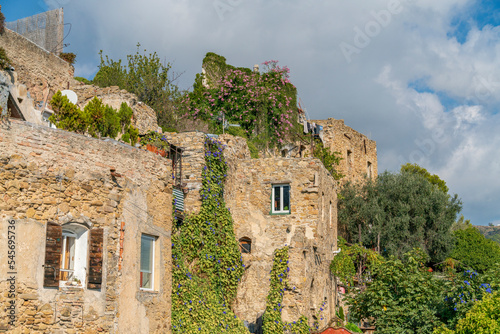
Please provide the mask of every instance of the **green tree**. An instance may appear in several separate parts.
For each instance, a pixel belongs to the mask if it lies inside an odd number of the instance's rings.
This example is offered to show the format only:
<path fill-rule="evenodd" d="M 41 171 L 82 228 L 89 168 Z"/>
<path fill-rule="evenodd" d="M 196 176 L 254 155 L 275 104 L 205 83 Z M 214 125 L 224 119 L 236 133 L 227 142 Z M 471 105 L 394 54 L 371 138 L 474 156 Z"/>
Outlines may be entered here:
<path fill-rule="evenodd" d="M 452 197 L 439 190 L 423 176 L 417 174 L 404 172 L 396 174 L 384 172 L 374 182 L 369 181 L 356 185 L 347 182 L 341 190 L 339 198 L 339 223 L 347 240 L 351 242 L 357 239 L 366 247 L 379 247 L 384 256 L 394 255 L 399 258 L 412 249 L 416 247 L 422 248 L 429 256 L 431 262 L 436 263 L 443 261 L 450 250 L 453 244 L 450 228 L 461 208 L 461 203 L 456 194 Z"/>
<path fill-rule="evenodd" d="M 445 193 L 448 193 L 449 190 L 444 180 L 440 179 L 438 175 L 429 173 L 426 169 L 416 164 L 417 163 L 413 164 L 408 163 L 406 164 L 401 166 L 401 172 L 407 172 L 420 175 L 424 177 L 432 184 L 436 186 Z"/>
<path fill-rule="evenodd" d="M 465 229 L 459 229 L 454 232 L 455 242 L 455 246 L 450 255 L 453 258 L 460 261 L 465 265 L 476 270 L 481 273 L 497 265 L 500 261 L 500 246 L 492 240 L 486 239 L 474 226 L 470 226 Z"/>
<path fill-rule="evenodd" d="M 86 132 L 87 126 L 87 119 L 85 115 L 75 104 L 71 103 L 67 97 L 62 95 L 60 91 L 57 91 L 53 96 L 50 102 L 54 114 L 49 117 L 49 121 L 56 125 L 59 128 L 69 131 L 71 131 L 82 134 Z"/>
<path fill-rule="evenodd" d="M 175 118 L 173 113 L 175 100 L 179 94 L 178 88 L 174 83 L 177 78 L 171 68 L 171 64 L 162 62 L 160 58 L 156 52 L 147 54 L 145 49 L 143 54 L 139 53 L 140 44 L 137 45 L 138 51 L 133 55 L 127 55 L 127 66 L 122 65 L 122 60 L 114 61 L 107 56 L 103 57 L 101 49 L 100 54 L 101 61 L 98 71 L 92 82 L 100 87 L 117 86 L 137 95 L 140 100 L 156 111 L 159 126 L 172 127 L 175 123 Z"/>

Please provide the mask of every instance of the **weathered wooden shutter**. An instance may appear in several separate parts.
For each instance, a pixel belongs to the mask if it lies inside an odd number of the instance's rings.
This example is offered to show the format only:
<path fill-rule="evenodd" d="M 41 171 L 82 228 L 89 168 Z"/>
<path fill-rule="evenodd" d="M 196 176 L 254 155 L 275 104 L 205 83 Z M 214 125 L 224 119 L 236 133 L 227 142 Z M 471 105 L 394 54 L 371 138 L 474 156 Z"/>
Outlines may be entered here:
<path fill-rule="evenodd" d="M 89 255 L 89 261 L 88 282 L 87 287 L 90 289 L 100 289 L 102 281 L 103 254 L 103 229 L 99 228 L 90 230 Z"/>
<path fill-rule="evenodd" d="M 46 239 L 46 247 L 44 269 L 44 287 L 59 287 L 59 278 L 61 261 L 62 243 L 62 227 L 58 224 L 51 222 L 47 222 Z"/>

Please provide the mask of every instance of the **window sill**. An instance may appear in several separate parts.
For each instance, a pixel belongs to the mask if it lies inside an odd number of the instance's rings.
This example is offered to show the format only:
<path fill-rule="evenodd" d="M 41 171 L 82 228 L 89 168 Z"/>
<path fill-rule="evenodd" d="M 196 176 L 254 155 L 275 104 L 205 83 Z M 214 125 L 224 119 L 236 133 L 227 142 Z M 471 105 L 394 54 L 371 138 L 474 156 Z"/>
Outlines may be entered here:
<path fill-rule="evenodd" d="M 152 289 L 139 288 L 140 292 L 149 293 L 160 293 L 156 290 Z"/>
<path fill-rule="evenodd" d="M 269 215 L 289 215 L 292 213 L 288 211 L 289 212 L 270 212 Z"/>

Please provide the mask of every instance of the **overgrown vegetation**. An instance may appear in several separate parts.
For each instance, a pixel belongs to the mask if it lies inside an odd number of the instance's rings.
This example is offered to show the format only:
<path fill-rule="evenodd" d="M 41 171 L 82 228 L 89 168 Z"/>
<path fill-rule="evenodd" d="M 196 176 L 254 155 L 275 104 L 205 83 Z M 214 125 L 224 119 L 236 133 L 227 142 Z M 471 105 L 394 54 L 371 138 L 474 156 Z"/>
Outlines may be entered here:
<path fill-rule="evenodd" d="M 313 152 L 313 156 L 321 160 L 323 164 L 335 180 L 340 180 L 344 175 L 337 171 L 336 167 L 337 167 L 342 159 L 339 152 L 332 152 L 329 148 L 324 146 L 321 140 L 317 139 L 316 138 Z"/>
<path fill-rule="evenodd" d="M 133 111 L 126 103 L 122 103 L 118 112 L 109 105 L 104 105 L 101 100 L 96 97 L 89 102 L 85 107 L 83 111 L 81 110 L 58 91 L 52 98 L 50 102 L 54 114 L 49 117 L 49 121 L 56 125 L 58 128 L 82 134 L 88 134 L 94 137 L 105 137 L 116 138 L 120 132 L 125 136 L 125 141 L 135 145 L 138 137 L 138 130 L 130 124 Z"/>
<path fill-rule="evenodd" d="M 0 69 L 5 69 L 9 67 L 10 65 L 10 61 L 4 48 L 2 47 L 0 47 Z"/>
<path fill-rule="evenodd" d="M 266 334 L 292 333 L 297 334 L 303 334 L 310 333 L 311 329 L 308 324 L 308 318 L 302 315 L 298 320 L 291 323 L 286 323 L 282 321 L 281 316 L 283 306 L 283 298 L 286 291 L 294 290 L 294 288 L 288 285 L 288 274 L 290 270 L 289 265 L 289 254 L 288 256 L 289 247 L 287 246 L 275 250 L 273 260 L 273 266 L 271 271 L 270 288 L 267 298 L 265 312 L 263 316 L 263 333 Z"/>
<path fill-rule="evenodd" d="M 71 65 L 75 65 L 74 64 L 76 61 L 76 54 L 72 53 L 61 53 L 59 54 L 59 58 L 60 58 L 67 62 Z"/>
<path fill-rule="evenodd" d="M 224 185 L 227 174 L 227 165 L 223 155 L 223 148 L 220 142 L 207 138 L 205 144 L 205 166 L 202 172 L 202 187 L 200 192 L 202 200 L 202 204 L 198 214 L 190 216 L 182 223 L 178 223 L 172 234 L 173 277 L 172 306 L 172 321 L 174 333 L 249 333 L 242 323 L 236 316 L 232 310 L 231 305 L 236 295 L 237 285 L 244 271 L 244 265 L 234 233 L 232 217 L 224 202 Z"/>
<path fill-rule="evenodd" d="M 278 66 L 277 61 L 266 62 L 263 73 L 254 72 L 249 69 L 237 68 L 226 64 L 225 58 L 209 52 L 203 62 L 206 73 L 206 78 L 202 75 L 198 75 L 194 85 L 194 90 L 179 100 L 178 111 L 181 121 L 185 119 L 197 120 L 209 125 L 210 132 L 221 133 L 225 122 L 239 125 L 246 135 L 247 139 L 261 152 L 281 146 L 295 139 L 297 135 L 301 133 L 301 128 L 297 122 L 296 89 L 289 81 L 289 68 Z M 208 82 L 208 87 L 202 83 L 205 78 Z"/>
<path fill-rule="evenodd" d="M 93 83 L 101 87 L 117 86 L 137 95 L 140 100 L 156 111 L 158 124 L 163 127 L 175 127 L 176 123 L 176 119 L 173 113 L 173 107 L 175 99 L 179 95 L 178 88 L 174 83 L 177 78 L 171 68 L 171 64 L 162 62 L 160 58 L 156 52 L 147 54 L 145 49 L 143 54 L 139 53 L 140 44 L 137 44 L 137 52 L 133 55 L 127 55 L 127 64 L 122 66 L 122 60 L 117 61 L 110 59 L 107 55 L 103 57 L 102 49 L 99 54 L 101 60 L 98 71 L 93 80 Z"/>

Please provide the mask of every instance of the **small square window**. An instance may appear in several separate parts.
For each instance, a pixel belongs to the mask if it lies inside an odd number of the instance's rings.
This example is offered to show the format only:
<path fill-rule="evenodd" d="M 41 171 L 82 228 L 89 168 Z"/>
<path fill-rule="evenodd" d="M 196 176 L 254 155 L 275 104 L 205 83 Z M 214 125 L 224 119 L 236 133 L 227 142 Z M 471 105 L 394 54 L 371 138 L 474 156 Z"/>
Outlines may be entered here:
<path fill-rule="evenodd" d="M 273 185 L 272 194 L 272 209 L 271 213 L 285 214 L 289 214 L 291 212 L 290 207 L 290 184 L 280 184 L 278 185 Z"/>
<path fill-rule="evenodd" d="M 154 270 L 155 238 L 151 236 L 142 234 L 141 239 L 140 265 L 140 288 L 146 290 L 154 290 Z"/>

